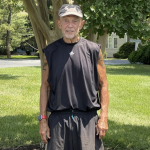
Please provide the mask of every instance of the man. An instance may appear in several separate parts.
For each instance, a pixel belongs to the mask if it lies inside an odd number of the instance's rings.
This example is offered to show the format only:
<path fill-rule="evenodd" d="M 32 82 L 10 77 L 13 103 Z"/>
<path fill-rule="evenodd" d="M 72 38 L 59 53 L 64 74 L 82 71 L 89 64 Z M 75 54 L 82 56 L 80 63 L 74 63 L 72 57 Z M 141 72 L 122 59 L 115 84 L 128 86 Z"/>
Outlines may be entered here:
<path fill-rule="evenodd" d="M 108 85 L 106 75 L 106 69 L 103 62 L 103 58 L 102 53 L 100 49 L 100 45 L 97 44 L 82 38 L 78 36 L 79 30 L 81 30 L 85 22 L 82 19 L 83 15 L 81 10 L 79 6 L 75 5 L 63 4 L 59 11 L 59 19 L 57 22 L 60 29 L 62 30 L 63 38 L 60 39 L 49 45 L 43 50 L 45 55 L 44 59 L 42 82 L 40 93 L 40 114 L 39 118 L 40 122 L 40 127 L 39 131 L 41 136 L 42 141 L 47 144 L 47 150 L 104 150 L 102 139 L 105 135 L 108 128 L 107 124 L 108 110 L 108 103 L 109 99 L 108 92 Z M 48 125 L 47 122 L 46 112 L 47 110 L 51 112 L 51 114 L 48 119 Z M 101 107 L 100 118 L 98 118 L 97 112 Z"/>

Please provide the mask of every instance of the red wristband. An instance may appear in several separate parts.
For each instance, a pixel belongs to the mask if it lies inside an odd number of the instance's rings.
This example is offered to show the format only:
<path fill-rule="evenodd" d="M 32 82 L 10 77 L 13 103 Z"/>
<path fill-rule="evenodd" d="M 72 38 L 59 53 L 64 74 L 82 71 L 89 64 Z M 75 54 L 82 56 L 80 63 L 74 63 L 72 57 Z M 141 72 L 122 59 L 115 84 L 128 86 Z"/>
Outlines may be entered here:
<path fill-rule="evenodd" d="M 43 115 L 40 115 L 43 117 L 40 119 L 47 119 L 47 116 Z"/>

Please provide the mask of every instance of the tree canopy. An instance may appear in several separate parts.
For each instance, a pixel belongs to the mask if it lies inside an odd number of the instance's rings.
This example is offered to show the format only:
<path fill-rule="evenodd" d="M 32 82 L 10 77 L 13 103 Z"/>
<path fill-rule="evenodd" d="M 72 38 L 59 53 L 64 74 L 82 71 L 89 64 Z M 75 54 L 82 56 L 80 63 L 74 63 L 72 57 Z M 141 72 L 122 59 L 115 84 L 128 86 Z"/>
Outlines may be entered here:
<path fill-rule="evenodd" d="M 110 34 L 114 31 L 120 38 L 124 36 L 126 32 L 130 37 L 135 38 L 139 38 L 144 40 L 149 39 L 150 31 L 150 25 L 148 22 L 150 15 L 150 1 L 148 0 L 125 0 L 127 1 L 119 0 L 88 0 L 90 1 L 84 0 L 77 0 L 79 5 L 81 5 L 84 14 L 84 18 L 86 21 L 83 31 L 84 35 L 88 35 L 90 29 L 92 29 L 91 32 L 94 33 L 98 33 L 98 35 L 103 35 L 106 29 L 108 34 Z"/>
<path fill-rule="evenodd" d="M 10 51 L 15 48 L 20 46 L 20 43 L 33 36 L 34 36 L 33 34 L 32 27 L 29 27 L 25 25 L 29 23 L 28 15 L 24 10 L 23 2 L 14 0 L 9 1 L 5 0 L 1 0 L 0 3 L 0 33 L 1 31 L 0 38 L 0 46 L 3 47 L 3 50 L 5 50 L 7 46 L 7 51 L 9 54 L 10 56 Z M 0 49 L 2 50 L 2 48 Z"/>

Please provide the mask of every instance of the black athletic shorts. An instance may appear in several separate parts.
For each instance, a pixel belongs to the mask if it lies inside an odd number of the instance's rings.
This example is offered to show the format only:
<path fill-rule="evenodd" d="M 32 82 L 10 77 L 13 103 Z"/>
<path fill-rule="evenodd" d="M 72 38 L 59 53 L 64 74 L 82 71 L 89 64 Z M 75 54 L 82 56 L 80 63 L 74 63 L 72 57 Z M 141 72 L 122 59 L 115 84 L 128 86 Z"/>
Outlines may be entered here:
<path fill-rule="evenodd" d="M 93 111 L 84 112 L 73 110 L 67 110 L 69 111 L 54 112 L 53 111 L 49 117 L 48 122 L 50 129 L 50 137 L 52 137 L 48 140 L 47 149 L 48 150 L 104 150 L 102 140 L 100 140 L 98 135 L 96 135 L 96 130 L 95 125 L 97 124 L 98 118 L 97 112 L 95 110 Z"/>

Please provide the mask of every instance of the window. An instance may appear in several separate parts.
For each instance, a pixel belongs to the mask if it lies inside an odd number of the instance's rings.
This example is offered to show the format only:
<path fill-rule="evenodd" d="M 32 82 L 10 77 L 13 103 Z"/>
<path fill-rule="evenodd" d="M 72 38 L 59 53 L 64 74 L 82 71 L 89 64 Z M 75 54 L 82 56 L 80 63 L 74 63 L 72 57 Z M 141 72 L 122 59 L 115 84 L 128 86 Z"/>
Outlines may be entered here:
<path fill-rule="evenodd" d="M 113 42 L 112 44 L 112 38 L 109 38 L 109 48 L 113 48 L 113 44 L 112 46 Z"/>
<path fill-rule="evenodd" d="M 118 48 L 118 38 L 109 37 L 107 41 L 106 48 Z"/>
<path fill-rule="evenodd" d="M 117 38 L 114 38 L 114 48 L 117 48 Z"/>

